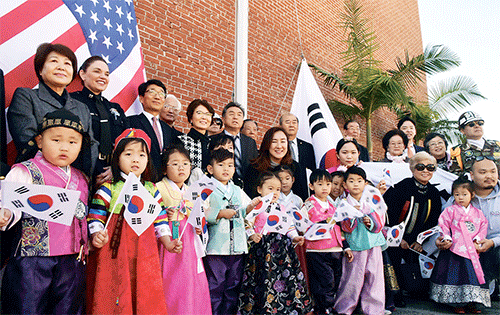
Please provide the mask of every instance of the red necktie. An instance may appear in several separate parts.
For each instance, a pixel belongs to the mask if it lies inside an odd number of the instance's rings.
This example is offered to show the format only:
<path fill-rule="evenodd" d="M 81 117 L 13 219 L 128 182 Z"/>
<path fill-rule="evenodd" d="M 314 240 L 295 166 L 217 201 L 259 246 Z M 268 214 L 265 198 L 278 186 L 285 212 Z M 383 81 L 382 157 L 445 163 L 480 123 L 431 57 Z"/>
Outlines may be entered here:
<path fill-rule="evenodd" d="M 159 143 L 160 151 L 162 151 L 163 147 L 163 143 L 162 143 L 160 134 L 159 129 L 157 125 L 157 123 L 158 119 L 155 117 L 152 118 L 153 124 L 153 128 Z"/>

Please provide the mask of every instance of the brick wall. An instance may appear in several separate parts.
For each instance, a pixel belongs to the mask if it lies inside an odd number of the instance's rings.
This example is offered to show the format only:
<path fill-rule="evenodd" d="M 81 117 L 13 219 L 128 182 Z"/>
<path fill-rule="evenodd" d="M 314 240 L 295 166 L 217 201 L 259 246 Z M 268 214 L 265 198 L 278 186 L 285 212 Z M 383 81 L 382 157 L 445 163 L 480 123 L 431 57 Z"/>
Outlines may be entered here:
<path fill-rule="evenodd" d="M 234 69 L 235 1 L 221 0 L 217 1 L 195 0 L 134 0 L 145 61 L 147 77 L 161 79 L 173 94 L 179 97 L 184 109 L 193 98 L 206 98 L 219 114 L 224 105 L 232 99 Z M 339 53 L 345 49 L 343 30 L 338 27 L 339 15 L 343 8 L 343 0 L 274 0 L 270 1 L 249 1 L 249 40 L 248 117 L 258 121 L 261 135 L 274 124 L 280 113 L 290 109 L 302 52 L 308 61 L 330 71 L 339 71 L 342 65 Z M 417 0 L 379 1 L 362 0 L 367 16 L 371 19 L 380 44 L 380 49 L 376 56 L 386 68 L 393 68 L 395 58 L 408 50 L 411 56 L 421 53 L 422 49 Z M 373 136 L 376 159 L 380 157 L 381 146 L 380 139 L 386 131 L 394 127 L 394 114 L 379 110 L 373 117 Z M 319 82 L 327 101 L 333 98 L 346 101 L 345 97 L 336 90 L 325 87 Z M 186 131 L 189 127 L 184 112 L 181 112 L 181 119 L 177 125 Z M 295 5 L 297 5 L 301 39 L 298 32 Z M 416 92 L 421 98 L 425 91 L 424 86 Z M 344 119 L 334 114 L 340 126 Z M 364 133 L 364 122 L 360 122 Z"/>

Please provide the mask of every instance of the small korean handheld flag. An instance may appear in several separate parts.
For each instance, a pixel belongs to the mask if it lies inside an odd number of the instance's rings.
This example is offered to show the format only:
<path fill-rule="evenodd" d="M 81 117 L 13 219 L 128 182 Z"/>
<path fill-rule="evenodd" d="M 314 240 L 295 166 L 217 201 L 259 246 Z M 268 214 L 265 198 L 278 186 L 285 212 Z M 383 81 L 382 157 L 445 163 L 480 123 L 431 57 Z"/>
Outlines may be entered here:
<path fill-rule="evenodd" d="M 208 228 L 204 208 L 202 202 L 203 202 L 202 198 L 198 198 L 195 202 L 192 210 L 188 218 L 187 222 L 192 226 L 201 230 L 202 232 L 201 237 L 202 235 L 202 242 L 205 249 L 208 242 Z"/>
<path fill-rule="evenodd" d="M 405 229 L 405 223 L 403 222 L 395 226 L 387 228 L 387 237 L 386 235 L 387 245 L 390 247 L 399 247 L 401 243 Z"/>
<path fill-rule="evenodd" d="M 2 186 L 2 199 L 3 207 L 14 210 L 19 210 L 27 214 L 43 220 L 66 225 L 71 226 L 73 219 L 77 213 L 81 191 L 69 190 L 57 187 L 45 185 L 26 184 L 14 182 L 3 181 Z"/>
<path fill-rule="evenodd" d="M 436 226 L 432 228 L 421 233 L 417 236 L 417 241 L 419 244 L 423 244 L 424 241 L 428 238 L 437 233 L 442 233 L 442 231 L 440 227 L 438 226 Z"/>
<path fill-rule="evenodd" d="M 273 197 L 273 193 L 271 193 L 261 198 L 261 202 L 249 213 L 246 215 L 245 220 L 252 220 L 268 208 Z"/>
<path fill-rule="evenodd" d="M 312 241 L 316 240 L 327 239 L 331 239 L 331 234 L 330 232 L 333 227 L 333 225 L 332 224 L 322 223 L 316 223 L 312 224 L 304 235 L 305 239 Z"/>
<path fill-rule="evenodd" d="M 360 217 L 360 218 L 364 216 L 364 214 L 360 211 L 348 203 L 346 199 L 343 199 L 339 204 L 335 212 L 331 218 L 337 222 L 340 222 L 348 218 L 352 219 L 353 218 Z"/>
<path fill-rule="evenodd" d="M 309 227 L 313 224 L 301 211 L 296 208 L 292 208 L 294 209 L 289 212 L 289 215 L 293 220 L 295 226 L 298 231 L 302 232 L 306 232 Z"/>
<path fill-rule="evenodd" d="M 393 184 L 391 174 L 391 170 L 387 168 L 384 168 L 382 178 L 382 180 L 384 180 L 386 184 L 387 189 L 388 188 L 393 186 Z"/>
<path fill-rule="evenodd" d="M 435 265 L 435 260 L 423 255 L 419 255 L 419 261 L 422 278 L 430 278 L 432 273 L 432 271 Z"/>
<path fill-rule="evenodd" d="M 279 207 L 275 207 L 270 211 L 265 224 L 262 231 L 266 231 L 268 233 L 275 233 L 286 234 L 292 223 L 292 218 L 278 208 Z"/>
<path fill-rule="evenodd" d="M 207 198 L 215 188 L 215 184 L 212 179 L 205 175 L 203 175 L 199 180 L 195 182 L 188 188 L 184 194 L 184 198 L 193 202 L 194 203 L 198 197 L 202 197 L 203 200 L 207 199 Z"/>
<path fill-rule="evenodd" d="M 125 207 L 124 214 L 124 218 L 139 237 L 154 221 L 158 216 L 161 211 L 161 206 L 142 184 L 137 176 L 135 176 L 131 171 L 122 190 L 124 193 L 124 203 Z"/>

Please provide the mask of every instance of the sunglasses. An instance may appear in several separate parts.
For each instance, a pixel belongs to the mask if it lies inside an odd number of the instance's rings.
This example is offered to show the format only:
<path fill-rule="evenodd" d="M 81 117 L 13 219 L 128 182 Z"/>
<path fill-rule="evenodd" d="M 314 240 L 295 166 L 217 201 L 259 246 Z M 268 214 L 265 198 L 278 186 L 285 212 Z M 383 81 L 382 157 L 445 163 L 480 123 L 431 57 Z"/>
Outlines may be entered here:
<path fill-rule="evenodd" d="M 475 159 L 477 161 L 481 161 L 485 159 L 491 160 L 492 161 L 496 161 L 494 157 L 489 155 L 490 156 L 476 156 Z"/>
<path fill-rule="evenodd" d="M 430 172 L 434 172 L 436 169 L 436 165 L 432 164 L 425 165 L 421 163 L 415 165 L 415 169 L 418 171 L 424 171 L 424 169 L 426 169 Z"/>
<path fill-rule="evenodd" d="M 474 122 L 471 122 L 465 125 L 471 128 L 475 127 L 477 123 L 478 126 L 482 126 L 484 125 L 484 121 L 478 121 Z"/>

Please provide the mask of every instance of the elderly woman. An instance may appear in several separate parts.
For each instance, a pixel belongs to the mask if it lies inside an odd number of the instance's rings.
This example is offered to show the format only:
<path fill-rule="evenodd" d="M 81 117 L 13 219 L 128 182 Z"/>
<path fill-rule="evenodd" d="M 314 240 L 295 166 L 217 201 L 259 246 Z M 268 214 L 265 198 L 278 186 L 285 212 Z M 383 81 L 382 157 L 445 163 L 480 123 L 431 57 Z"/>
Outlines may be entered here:
<path fill-rule="evenodd" d="M 424 148 L 415 144 L 415 140 L 414 138 L 416 135 L 416 124 L 414 120 L 407 116 L 405 116 L 399 120 L 397 126 L 399 130 L 403 131 L 406 135 L 408 139 L 408 143 L 407 147 L 406 152 L 409 158 L 413 157 L 413 155 L 421 151 L 424 151 Z"/>
<path fill-rule="evenodd" d="M 439 216 L 441 212 L 441 200 L 439 191 L 429 182 L 433 175 L 436 168 L 436 159 L 426 152 L 417 152 L 410 160 L 410 169 L 413 174 L 412 177 L 404 179 L 387 190 L 383 196 L 388 208 L 387 212 L 388 216 L 387 226 L 394 226 L 402 222 L 406 222 L 406 228 L 401 243 L 399 247 L 389 247 L 387 251 L 394 268 L 400 286 L 410 292 L 419 295 L 428 293 L 428 289 L 424 286 L 419 288 L 417 292 L 409 287 L 412 283 L 405 282 L 411 277 L 404 277 L 410 273 L 403 274 L 401 266 L 402 258 L 406 263 L 406 267 L 415 264 L 418 266 L 418 254 L 410 250 L 410 248 L 421 253 L 422 249 L 421 244 L 417 243 L 417 237 L 420 233 L 437 225 Z M 402 296 L 398 295 L 395 299 L 401 303 Z"/>
<path fill-rule="evenodd" d="M 385 134 L 382 140 L 383 147 L 385 151 L 385 158 L 380 161 L 383 162 L 397 162 L 399 163 L 404 162 L 408 162 L 409 160 L 406 150 L 408 146 L 408 139 L 405 133 L 398 129 L 393 129 Z"/>
<path fill-rule="evenodd" d="M 37 127 L 47 113 L 63 108 L 71 112 L 79 117 L 85 129 L 93 140 L 93 133 L 91 127 L 91 118 L 89 110 L 84 104 L 71 98 L 66 88 L 76 76 L 77 62 L 75 54 L 66 46 L 59 44 L 44 43 L 38 47 L 34 58 L 34 69 L 39 81 L 39 87 L 34 89 L 24 88 L 16 89 L 7 113 L 9 129 L 18 153 L 17 162 L 33 157 L 37 150 L 36 144 L 33 139 L 37 132 Z M 78 159 L 73 165 L 90 175 L 98 155 L 96 142 L 93 141 L 90 158 Z"/>
<path fill-rule="evenodd" d="M 186 114 L 188 121 L 192 127 L 189 132 L 178 136 L 179 140 L 189 152 L 193 169 L 198 168 L 205 171 L 209 161 L 209 151 L 208 149 L 210 140 L 207 131 L 212 122 L 213 116 L 215 112 L 211 105 L 206 100 L 196 99 L 187 106 Z"/>
<path fill-rule="evenodd" d="M 100 186 L 104 182 L 112 179 L 110 164 L 110 160 L 114 142 L 116 138 L 127 128 L 129 128 L 129 123 L 124 111 L 119 104 L 110 102 L 101 95 L 106 89 L 109 82 L 109 67 L 105 60 L 99 56 L 92 56 L 85 61 L 80 68 L 79 73 L 83 85 L 83 89 L 77 92 L 71 93 L 71 97 L 87 105 L 92 119 L 92 128 L 94 136 L 99 142 L 99 154 L 94 171 L 96 186 Z"/>
<path fill-rule="evenodd" d="M 427 135 L 424 141 L 424 146 L 426 151 L 434 157 L 437 161 L 437 167 L 442 169 L 448 172 L 452 163 L 450 154 L 447 152 L 448 146 L 447 141 L 443 134 L 433 132 Z"/>
<path fill-rule="evenodd" d="M 252 198 L 257 197 L 257 180 L 260 174 L 266 171 L 273 171 L 280 165 L 285 165 L 289 166 L 294 174 L 295 180 L 292 187 L 292 191 L 304 201 L 308 196 L 307 184 L 299 179 L 307 177 L 299 175 L 301 171 L 305 172 L 305 170 L 300 168 L 299 164 L 292 159 L 289 147 L 289 143 L 285 131 L 280 127 L 272 127 L 265 133 L 257 158 L 252 161 L 247 170 L 244 176 L 244 191 Z"/>

